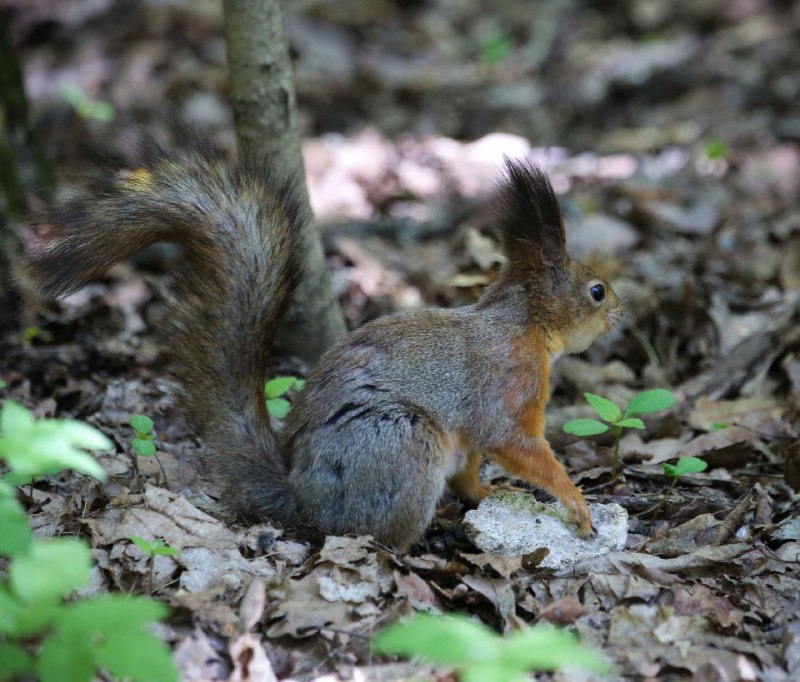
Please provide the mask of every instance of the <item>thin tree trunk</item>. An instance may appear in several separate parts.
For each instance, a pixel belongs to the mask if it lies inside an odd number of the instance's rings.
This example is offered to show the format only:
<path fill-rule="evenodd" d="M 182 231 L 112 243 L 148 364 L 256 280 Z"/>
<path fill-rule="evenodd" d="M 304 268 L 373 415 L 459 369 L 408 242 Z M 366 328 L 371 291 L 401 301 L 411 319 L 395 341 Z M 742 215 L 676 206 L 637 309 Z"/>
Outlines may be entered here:
<path fill-rule="evenodd" d="M 13 294 L 12 262 L 15 258 L 14 250 L 15 242 L 11 227 L 12 221 L 22 216 L 27 209 L 28 191 L 34 191 L 45 199 L 54 183 L 54 174 L 52 166 L 47 158 L 37 128 L 32 124 L 18 55 L 10 31 L 10 11 L 0 7 L 0 302 L 7 312 L 10 306 L 16 307 L 17 299 Z"/>
<path fill-rule="evenodd" d="M 266 156 L 280 173 L 295 173 L 302 186 L 303 201 L 308 202 L 297 117 L 296 102 L 281 0 L 223 0 L 231 98 L 241 154 L 255 153 Z M 346 332 L 342 311 L 333 293 L 320 238 L 317 230 L 310 230 L 305 248 L 307 268 L 304 280 L 298 288 L 289 311 L 277 335 L 277 344 L 309 362 L 313 362 Z"/>

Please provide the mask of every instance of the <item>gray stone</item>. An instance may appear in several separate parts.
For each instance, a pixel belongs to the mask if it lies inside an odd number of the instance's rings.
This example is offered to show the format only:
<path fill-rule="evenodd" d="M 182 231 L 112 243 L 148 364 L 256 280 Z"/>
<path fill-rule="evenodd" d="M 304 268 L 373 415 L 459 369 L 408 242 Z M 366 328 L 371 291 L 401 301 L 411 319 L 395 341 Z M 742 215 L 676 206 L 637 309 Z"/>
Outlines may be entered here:
<path fill-rule="evenodd" d="M 508 556 L 518 556 L 528 554 L 542 547 L 547 547 L 550 553 L 539 565 L 543 568 L 560 569 L 586 559 L 625 548 L 627 534 L 627 511 L 618 504 L 588 504 L 597 533 L 593 538 L 583 539 L 578 536 L 575 526 L 567 523 L 567 512 L 560 503 L 540 503 L 531 494 L 505 491 L 496 491 L 482 501 L 477 509 L 467 512 L 464 519 L 464 527 L 469 538 L 481 551 Z"/>

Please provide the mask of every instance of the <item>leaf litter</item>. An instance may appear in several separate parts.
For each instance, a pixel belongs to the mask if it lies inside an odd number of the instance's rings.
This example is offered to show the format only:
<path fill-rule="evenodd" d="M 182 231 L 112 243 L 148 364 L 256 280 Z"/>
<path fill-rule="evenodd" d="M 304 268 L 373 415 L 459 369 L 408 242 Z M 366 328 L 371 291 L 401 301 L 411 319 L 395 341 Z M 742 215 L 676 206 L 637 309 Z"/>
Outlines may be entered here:
<path fill-rule="evenodd" d="M 425 539 L 404 557 L 365 538 L 327 538 L 321 546 L 304 543 L 269 525 L 240 527 L 222 513 L 214 484 L 197 473 L 197 444 L 175 409 L 153 361 L 169 253 L 157 252 L 48 310 L 32 340 L 18 323 L 4 319 L 0 350 L 4 393 L 43 414 L 79 418 L 100 427 L 115 443 L 115 451 L 98 457 L 110 480 L 101 487 L 71 473 L 45 479 L 21 489 L 37 536 L 82 535 L 92 543 L 95 564 L 88 593 L 146 591 L 150 558 L 129 539 L 162 540 L 178 554 L 154 557 L 154 595 L 172 606 L 172 617 L 157 631 L 172 647 L 185 680 L 435 679 L 425 667 L 376 657 L 369 640 L 387 624 L 414 611 L 467 613 L 504 633 L 543 620 L 566 626 L 615 660 L 621 679 L 788 681 L 800 676 L 800 305 L 799 120 L 795 110 L 797 9 L 764 3 L 655 3 L 644 0 L 600 14 L 587 6 L 543 11 L 533 36 L 521 1 L 490 6 L 497 30 L 506 27 L 509 56 L 504 63 L 483 63 L 476 49 L 493 26 L 471 21 L 469 3 L 357 3 L 304 3 L 289 16 L 299 94 L 308 132 L 305 147 L 309 186 L 338 291 L 351 326 L 419 304 L 456 305 L 469 302 L 496 276 L 501 260 L 489 213 L 480 202 L 503 152 L 546 160 L 564 208 L 571 251 L 606 271 L 628 303 L 628 328 L 621 338 L 603 339 L 583 356 L 562 358 L 554 369 L 547 436 L 591 502 L 622 504 L 630 513 L 627 548 L 554 573 L 538 568 L 542 553 L 510 558 L 479 553 L 460 526 L 467 507 L 446 496 Z M 89 94 L 108 97 L 122 113 L 143 102 L 137 115 L 158 126 L 157 101 L 198 117 L 223 150 L 231 150 L 230 119 L 224 101 L 224 67 L 216 49 L 175 53 L 164 26 L 198 44 L 221 44 L 218 11 L 185 5 L 134 11 L 137 33 L 109 38 L 102 27 L 120 22 L 105 2 L 45 9 L 31 2 L 17 18 L 31 97 L 51 112 L 46 132 L 65 168 L 64 184 L 81 184 L 69 166 L 94 163 L 47 94 L 57 76 L 52 63 L 68 64 Z M 594 416 L 580 397 L 590 391 L 621 405 L 645 388 L 670 388 L 679 404 L 622 438 L 623 477 L 611 482 L 611 436 L 572 439 L 560 430 L 565 421 Z M 137 135 L 122 116 L 105 131 L 78 131 L 134 165 L 137 154 L 122 142 Z M 65 37 L 59 47 L 36 41 L 36 26 L 60 32 L 82 26 L 103 58 L 95 64 Z M 132 464 L 131 414 L 153 417 L 157 455 Z M 682 477 L 663 506 L 653 514 L 670 483 L 661 465 L 691 455 L 709 462 L 707 471 Z M 303 374 L 291 358 L 277 358 L 274 375 Z M 512 484 L 497 467 L 485 466 L 486 480 Z M 534 73 L 521 68 L 522 56 L 540 66 Z M 420 44 L 447 45 L 447 50 L 418 51 Z M 529 139 L 564 146 L 534 148 Z"/>

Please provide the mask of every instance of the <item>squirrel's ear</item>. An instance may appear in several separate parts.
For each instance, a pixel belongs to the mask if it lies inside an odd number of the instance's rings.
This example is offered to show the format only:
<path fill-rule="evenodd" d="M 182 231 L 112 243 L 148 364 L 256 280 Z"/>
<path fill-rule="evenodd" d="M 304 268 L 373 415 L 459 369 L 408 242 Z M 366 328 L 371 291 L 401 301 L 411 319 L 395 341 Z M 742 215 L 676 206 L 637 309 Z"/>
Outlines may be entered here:
<path fill-rule="evenodd" d="M 519 159 L 514 160 L 504 157 L 505 172 L 494 193 L 492 204 L 502 235 L 506 256 L 512 264 L 531 267 L 559 267 L 567 261 L 565 232 L 557 199 L 547 176 L 541 167 L 531 160 Z"/>

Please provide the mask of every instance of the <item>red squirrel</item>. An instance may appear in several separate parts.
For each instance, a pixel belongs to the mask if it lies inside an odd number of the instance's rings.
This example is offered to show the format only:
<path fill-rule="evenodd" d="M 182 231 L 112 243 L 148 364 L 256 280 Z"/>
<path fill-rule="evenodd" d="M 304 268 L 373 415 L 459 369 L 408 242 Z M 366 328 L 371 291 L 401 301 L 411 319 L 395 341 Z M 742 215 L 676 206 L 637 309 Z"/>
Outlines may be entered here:
<path fill-rule="evenodd" d="M 483 455 L 502 465 L 511 475 L 549 492 L 562 502 L 583 537 L 593 534 L 592 519 L 582 494 L 570 480 L 544 436 L 551 362 L 562 353 L 580 352 L 620 322 L 621 304 L 608 282 L 568 256 L 559 204 L 546 174 L 530 160 L 509 160 L 491 200 L 508 262 L 476 303 L 455 309 L 424 309 L 393 314 L 362 326 L 326 352 L 312 372 L 279 434 L 271 429 L 264 397 L 271 339 L 303 270 L 302 237 L 312 222 L 296 199 L 296 183 L 275 178 L 268 168 L 243 163 L 234 167 L 192 153 L 177 161 L 162 156 L 143 170 L 118 176 L 111 192 L 81 198 L 57 209 L 25 238 L 24 278 L 47 297 L 74 291 L 149 245 L 163 241 L 180 244 L 183 254 L 174 269 L 164 340 L 164 360 L 180 388 L 180 401 L 189 421 L 203 441 L 202 457 L 208 470 L 226 484 L 222 501 L 236 512 L 293 527 L 310 527 L 332 534 L 368 534 L 403 551 L 422 536 L 447 485 L 460 498 L 478 501 L 490 492 L 477 476 Z"/>

